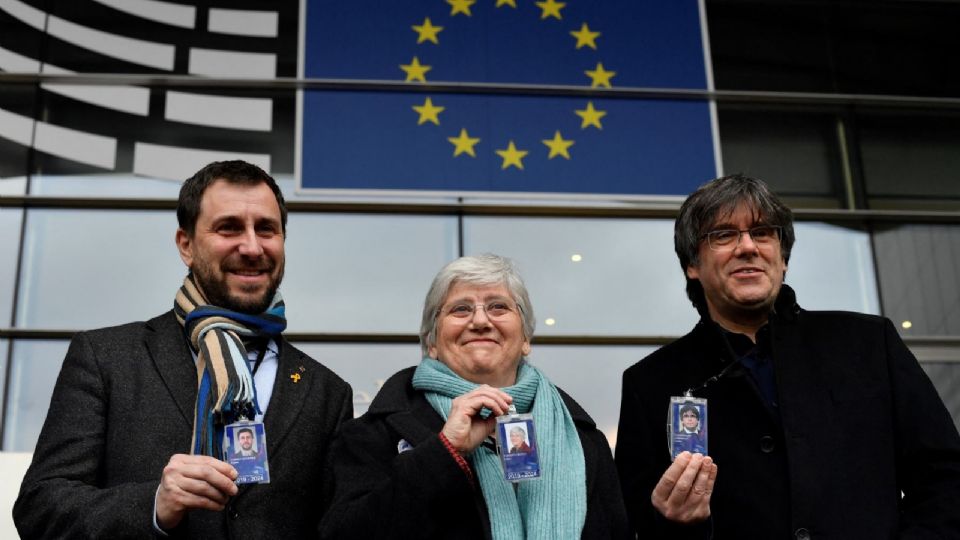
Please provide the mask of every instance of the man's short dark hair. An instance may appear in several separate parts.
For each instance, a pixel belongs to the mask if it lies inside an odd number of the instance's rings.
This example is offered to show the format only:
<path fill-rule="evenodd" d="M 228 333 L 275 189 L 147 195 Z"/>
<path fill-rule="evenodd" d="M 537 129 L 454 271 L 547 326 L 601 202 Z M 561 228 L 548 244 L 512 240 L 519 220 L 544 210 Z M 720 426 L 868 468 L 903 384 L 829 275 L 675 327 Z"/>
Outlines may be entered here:
<path fill-rule="evenodd" d="M 258 166 L 240 160 L 212 162 L 184 182 L 180 190 L 177 209 L 177 216 L 179 227 L 185 231 L 190 238 L 194 235 L 198 218 L 200 213 L 201 202 L 204 191 L 217 180 L 222 179 L 231 184 L 254 186 L 261 183 L 265 183 L 275 195 L 280 211 L 283 234 L 286 235 L 287 210 L 283 196 L 279 187 L 274 179 Z"/>
<path fill-rule="evenodd" d="M 683 202 L 675 224 L 675 249 L 685 276 L 687 267 L 699 264 L 699 247 L 703 236 L 718 220 L 730 215 L 740 204 L 744 204 L 756 214 L 758 222 L 781 227 L 780 243 L 783 260 L 787 264 L 795 239 L 792 211 L 773 193 L 763 181 L 738 174 L 716 178 L 701 186 Z M 706 313 L 707 306 L 703 289 L 699 280 L 686 278 L 686 289 L 688 297 L 701 314 Z"/>
<path fill-rule="evenodd" d="M 253 436 L 253 432 L 251 428 L 242 428 L 237 431 L 237 436 L 238 436 L 244 433 L 250 433 L 252 437 Z"/>

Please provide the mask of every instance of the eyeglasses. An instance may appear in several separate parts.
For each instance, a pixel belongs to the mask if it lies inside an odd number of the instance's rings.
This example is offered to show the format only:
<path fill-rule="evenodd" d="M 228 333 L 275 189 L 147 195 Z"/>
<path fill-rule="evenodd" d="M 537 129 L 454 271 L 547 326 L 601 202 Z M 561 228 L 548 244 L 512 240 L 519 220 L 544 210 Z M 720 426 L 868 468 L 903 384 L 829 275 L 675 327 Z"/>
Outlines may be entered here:
<path fill-rule="evenodd" d="M 502 320 L 508 318 L 514 313 L 520 309 L 506 300 L 492 300 L 482 304 L 474 304 L 463 302 L 453 304 L 442 309 L 441 313 L 446 316 L 450 316 L 454 318 L 466 320 L 473 317 L 477 308 L 482 308 L 489 319 L 494 320 Z"/>
<path fill-rule="evenodd" d="M 781 226 L 765 225 L 759 225 L 746 230 L 726 229 L 715 230 L 702 234 L 701 239 L 706 238 L 711 249 L 719 251 L 726 251 L 735 249 L 740 243 L 743 233 L 749 233 L 752 242 L 760 246 L 771 245 L 780 240 L 781 230 Z"/>

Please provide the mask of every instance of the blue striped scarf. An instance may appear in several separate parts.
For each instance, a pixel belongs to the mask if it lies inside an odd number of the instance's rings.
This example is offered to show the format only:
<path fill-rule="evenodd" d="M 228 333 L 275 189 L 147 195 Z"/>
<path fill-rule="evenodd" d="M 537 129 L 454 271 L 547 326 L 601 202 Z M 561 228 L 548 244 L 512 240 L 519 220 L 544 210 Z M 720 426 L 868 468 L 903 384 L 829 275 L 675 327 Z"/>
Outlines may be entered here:
<path fill-rule="evenodd" d="M 537 440 L 542 476 L 535 480 L 520 482 L 515 492 L 512 483 L 504 479 L 502 466 L 495 452 L 481 445 L 469 456 L 478 475 L 482 492 L 487 505 L 493 538 L 499 540 L 523 538 L 541 540 L 580 538 L 586 515 L 586 476 L 583 450 L 572 418 L 555 386 L 538 370 L 525 361 L 521 361 L 515 385 L 501 389 L 510 395 L 519 413 L 532 412 L 538 435 Z M 480 386 L 462 379 L 443 363 L 430 358 L 424 358 L 416 369 L 412 382 L 414 388 L 423 391 L 430 405 L 446 420 L 454 398 L 469 392 Z"/>
<path fill-rule="evenodd" d="M 243 414 L 252 420 L 253 415 L 261 413 L 256 397 L 256 391 L 248 361 L 247 352 L 241 337 L 278 337 L 286 327 L 285 306 L 279 291 L 275 295 L 267 311 L 257 315 L 241 313 L 209 305 L 189 274 L 176 295 L 174 307 L 176 318 L 185 329 L 191 345 L 197 356 L 196 362 L 198 385 L 191 453 L 222 458 L 222 442 L 224 426 L 239 420 Z"/>

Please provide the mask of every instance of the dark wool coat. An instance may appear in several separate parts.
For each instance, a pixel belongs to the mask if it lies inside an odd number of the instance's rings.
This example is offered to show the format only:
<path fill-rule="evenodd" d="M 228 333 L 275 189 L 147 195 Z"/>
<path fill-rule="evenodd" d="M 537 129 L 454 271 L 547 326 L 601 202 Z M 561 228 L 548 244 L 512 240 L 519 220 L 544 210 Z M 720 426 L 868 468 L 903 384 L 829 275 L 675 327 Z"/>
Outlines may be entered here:
<path fill-rule="evenodd" d="M 667 523 L 650 504 L 651 491 L 670 463 L 664 431 L 669 399 L 719 374 L 731 361 L 719 326 L 704 319 L 688 335 L 661 349 L 625 371 L 616 460 L 632 524 L 640 533 L 663 539 L 709 538 L 711 524 L 716 540 L 951 538 L 960 538 L 960 438 L 951 418 L 930 382 L 887 318 L 844 312 L 808 312 L 797 307 L 793 291 L 784 285 L 769 324 L 780 418 L 765 405 L 753 380 L 740 365 L 695 395 L 709 399 L 709 452 L 719 467 L 711 502 L 712 522 L 689 528 Z"/>
<path fill-rule="evenodd" d="M 428 404 L 422 392 L 413 389 L 411 382 L 415 367 L 398 372 L 387 381 L 363 416 L 344 425 L 331 453 L 336 484 L 334 501 L 322 525 L 322 537 L 333 539 L 490 539 L 491 535 L 487 509 L 479 489 L 472 488 L 467 477 L 437 437 L 445 422 Z M 606 439 L 579 405 L 561 391 L 561 395 L 576 425 L 585 456 L 587 489 L 587 516 L 582 538 L 589 539 L 629 538 L 628 527 L 614 464 Z M 400 453 L 402 439 L 413 448 Z"/>
<path fill-rule="evenodd" d="M 72 341 L 57 382 L 32 463 L 25 476 L 14 510 L 14 520 L 22 538 L 91 538 L 108 539 L 153 537 L 153 503 L 164 466 L 174 453 L 189 453 L 197 388 L 196 367 L 182 329 L 171 311 L 150 321 L 80 333 Z M 335 431 L 343 421 L 352 417 L 352 391 L 344 381 L 290 344 L 282 340 L 274 390 L 264 420 L 272 483 L 242 486 L 223 512 L 192 510 L 170 536 L 196 538 L 315 538 L 331 480 L 321 466 Z"/>

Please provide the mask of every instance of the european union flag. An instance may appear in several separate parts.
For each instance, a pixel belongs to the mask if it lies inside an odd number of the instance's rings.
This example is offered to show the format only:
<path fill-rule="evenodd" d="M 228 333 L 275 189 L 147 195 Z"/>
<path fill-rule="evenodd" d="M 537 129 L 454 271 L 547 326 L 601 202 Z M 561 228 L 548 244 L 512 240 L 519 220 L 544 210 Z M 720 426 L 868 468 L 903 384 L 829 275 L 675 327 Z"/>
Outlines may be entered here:
<path fill-rule="evenodd" d="M 303 188 L 414 190 L 448 192 L 510 192 L 685 195 L 716 173 L 709 104 L 702 100 L 625 99 L 488 94 L 305 91 L 303 101 L 301 175 Z M 431 82 L 510 83 L 583 86 L 589 88 L 642 87 L 702 89 L 707 88 L 699 10 L 697 0 L 566 0 L 351 0 L 306 0 L 304 75 L 309 78 L 339 78 L 406 81 L 410 86 Z"/>

